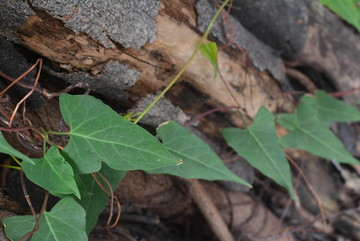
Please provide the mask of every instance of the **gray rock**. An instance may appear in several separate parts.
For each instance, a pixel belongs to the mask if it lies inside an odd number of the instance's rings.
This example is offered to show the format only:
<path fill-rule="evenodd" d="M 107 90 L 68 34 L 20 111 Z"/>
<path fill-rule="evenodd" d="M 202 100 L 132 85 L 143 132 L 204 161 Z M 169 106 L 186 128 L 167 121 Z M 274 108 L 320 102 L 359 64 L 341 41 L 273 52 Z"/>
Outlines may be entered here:
<path fill-rule="evenodd" d="M 179 107 L 173 105 L 170 101 L 163 97 L 157 102 L 141 120 L 140 123 L 152 126 L 154 128 L 160 125 L 161 123 L 172 120 L 176 121 L 181 124 L 183 124 L 190 119 Z M 127 112 L 139 113 L 145 110 L 148 105 L 158 96 L 151 94 L 140 100 L 136 106 Z"/>
<path fill-rule="evenodd" d="M 309 26 L 308 24 L 310 20 L 307 0 L 280 0 L 274 1 L 252 0 L 235 0 L 232 15 L 241 22 L 243 26 L 260 40 L 279 52 L 286 59 L 293 59 L 302 49 L 305 43 L 307 30 Z"/>
<path fill-rule="evenodd" d="M 159 11 L 160 2 L 152 0 L 109 0 L 105 1 L 99 0 L 72 0 L 68 1 L 62 0 L 51 1 L 45 0 L 33 0 L 32 5 L 36 8 L 45 11 L 55 17 L 60 19 L 64 22 L 65 26 L 77 33 L 86 33 L 93 38 L 97 40 L 107 48 L 115 47 L 112 41 L 119 43 L 126 48 L 134 48 L 138 49 L 147 42 L 153 42 L 156 37 L 156 24 L 155 19 Z"/>
<path fill-rule="evenodd" d="M 126 100 L 128 95 L 124 92 L 127 88 L 135 84 L 140 77 L 140 71 L 130 68 L 128 65 L 122 64 L 117 61 L 114 62 L 108 62 L 101 73 L 94 76 L 88 73 L 84 72 L 77 72 L 69 74 L 63 73 L 58 73 L 54 71 L 48 70 L 51 74 L 63 79 L 68 82 L 72 83 L 85 82 L 89 84 L 91 89 L 96 92 L 112 98 L 118 100 Z"/>
<path fill-rule="evenodd" d="M 7 33 L 9 35 L 5 36 L 11 40 L 14 40 L 14 35 L 11 33 L 15 33 L 18 29 L 18 28 L 24 24 L 29 16 L 34 15 L 35 15 L 35 12 L 31 10 L 28 5 L 25 1 L 18 1 L 2 0 L 0 3 L 1 14 L 0 15 L 0 31 L 2 35 L 6 34 Z"/>

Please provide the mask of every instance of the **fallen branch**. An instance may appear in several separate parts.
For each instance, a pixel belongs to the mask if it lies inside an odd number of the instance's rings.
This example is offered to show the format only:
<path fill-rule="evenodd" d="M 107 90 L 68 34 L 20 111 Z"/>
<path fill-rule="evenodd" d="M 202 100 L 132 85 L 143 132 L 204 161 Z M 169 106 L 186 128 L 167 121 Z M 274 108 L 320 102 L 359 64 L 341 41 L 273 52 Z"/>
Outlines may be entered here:
<path fill-rule="evenodd" d="M 201 212 L 204 216 L 213 231 L 217 237 L 221 241 L 235 241 L 232 235 L 220 214 L 218 210 L 214 204 L 206 191 L 200 182 L 196 179 L 192 179 L 186 180 L 184 179 L 188 187 L 191 196 Z"/>

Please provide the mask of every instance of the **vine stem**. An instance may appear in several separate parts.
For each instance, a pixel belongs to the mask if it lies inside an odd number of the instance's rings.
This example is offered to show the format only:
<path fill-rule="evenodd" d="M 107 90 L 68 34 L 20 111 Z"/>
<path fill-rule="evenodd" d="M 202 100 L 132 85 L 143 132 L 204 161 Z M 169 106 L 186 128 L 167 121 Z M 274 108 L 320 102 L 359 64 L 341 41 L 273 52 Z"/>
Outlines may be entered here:
<path fill-rule="evenodd" d="M 192 120 L 191 120 L 185 124 L 183 125 L 186 127 L 187 127 L 191 125 L 195 122 L 208 115 L 215 112 L 228 110 L 233 109 L 238 109 L 241 107 L 237 106 L 224 106 L 226 107 L 221 107 L 213 109 L 201 114 L 196 118 Z"/>
<path fill-rule="evenodd" d="M 52 146 L 56 145 L 55 144 L 49 140 L 49 134 L 58 135 L 68 135 L 70 134 L 70 130 L 69 132 L 60 132 L 49 130 L 47 131 L 43 131 L 43 154 L 45 157 L 46 153 L 46 145 L 47 143 L 51 145 Z M 58 148 L 63 149 L 61 146 L 58 146 Z"/>
<path fill-rule="evenodd" d="M 0 164 L 0 167 L 8 168 L 17 170 L 21 170 L 21 167 L 15 166 L 10 165 Z"/>
<path fill-rule="evenodd" d="M 12 156 L 11 157 L 21 168 L 22 164 L 16 157 Z"/>
<path fill-rule="evenodd" d="M 231 0 L 225 0 L 220 7 L 212 19 L 207 28 L 196 48 L 188 60 L 182 68 L 169 84 L 156 98 L 140 115 L 134 122 L 136 125 L 147 113 L 165 94 L 176 82 L 187 68 L 190 64 L 198 52 L 200 48 L 201 45 L 208 36 L 212 27 L 224 8 L 228 3 Z"/>
<path fill-rule="evenodd" d="M 46 134 L 61 135 L 69 135 L 70 133 L 70 131 L 66 132 L 60 132 L 49 130 L 45 131 Z"/>

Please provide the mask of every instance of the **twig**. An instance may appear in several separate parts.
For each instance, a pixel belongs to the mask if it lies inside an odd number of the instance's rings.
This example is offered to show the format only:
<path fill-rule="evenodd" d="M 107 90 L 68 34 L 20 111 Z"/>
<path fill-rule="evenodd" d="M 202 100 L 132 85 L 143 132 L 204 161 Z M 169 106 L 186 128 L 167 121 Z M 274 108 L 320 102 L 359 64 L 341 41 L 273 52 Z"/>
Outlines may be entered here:
<path fill-rule="evenodd" d="M 49 193 L 50 192 L 46 191 L 44 199 L 39 215 L 36 217 L 35 215 L 35 224 L 33 230 L 24 235 L 19 241 L 23 241 L 26 237 L 27 238 L 26 241 L 30 241 L 32 239 L 32 235 L 38 231 L 39 229 L 39 224 L 42 216 L 46 209 L 48 199 L 49 195 Z"/>
<path fill-rule="evenodd" d="M 32 85 L 28 85 L 24 83 L 19 81 L 17 82 L 14 81 L 17 81 L 13 78 L 9 76 L 0 70 L 0 77 L 2 77 L 7 80 L 13 83 L 14 82 L 18 85 L 21 87 L 28 89 L 32 89 L 33 87 Z M 38 85 L 35 89 L 35 91 L 40 92 L 38 93 L 42 93 L 43 89 L 41 89 Z M 7 88 L 9 88 L 8 86 Z"/>
<path fill-rule="evenodd" d="M 29 73 L 37 66 L 40 61 L 42 62 L 42 59 L 38 59 L 34 65 L 29 68 L 29 69 L 16 79 L 0 93 L 0 97 L 9 89 L 14 85 L 18 83 L 19 81 L 20 80 Z M 3 77 L 7 76 L 8 78 L 8 76 L 1 72 L 1 76 Z"/>
<path fill-rule="evenodd" d="M 200 182 L 196 179 L 189 179 L 185 181 L 187 184 L 190 194 L 196 204 L 206 219 L 215 234 L 220 241 L 235 241 L 231 233 L 225 223 L 218 210 L 215 206 L 208 194 Z"/>
<path fill-rule="evenodd" d="M 321 216 L 322 218 L 323 223 L 326 224 L 326 217 L 321 200 L 320 199 L 316 193 L 316 192 L 311 184 L 302 170 L 291 157 L 287 154 L 285 154 L 287 159 L 288 159 L 293 166 L 299 171 L 299 173 L 302 177 L 309 189 L 313 196 L 314 196 L 315 200 L 319 207 Z"/>
<path fill-rule="evenodd" d="M 20 176 L 21 184 L 24 196 L 28 204 L 32 214 L 36 220 L 36 213 L 31 201 L 29 195 L 27 191 L 26 185 L 25 183 L 23 170 L 20 171 Z"/>
<path fill-rule="evenodd" d="M 88 83 L 84 82 L 80 82 L 78 83 L 77 83 L 70 85 L 63 90 L 58 92 L 51 92 L 45 89 L 38 86 L 35 87 L 35 91 L 41 94 L 48 100 L 55 97 L 59 96 L 64 93 L 67 93 L 76 88 L 84 89 L 85 90 L 83 94 L 87 96 L 90 92 L 90 86 Z M 16 80 L 2 72 L 1 70 L 0 72 L 0 76 L 7 80 L 11 82 L 15 82 Z M 17 82 L 16 84 L 24 88 L 29 89 L 33 89 L 33 86 L 29 85 L 26 84 L 21 82 Z"/>
<path fill-rule="evenodd" d="M 196 118 L 190 121 L 183 125 L 186 127 L 190 126 L 191 125 L 195 122 L 208 115 L 215 112 L 228 110 L 233 109 L 238 109 L 241 107 L 237 106 L 224 106 L 226 107 L 221 107 L 210 110 L 201 114 Z"/>
<path fill-rule="evenodd" d="M 352 94 L 357 91 L 360 91 L 360 86 L 359 86 L 357 87 L 356 87 L 346 91 L 336 92 L 329 94 L 333 97 L 337 98 Z"/>
<path fill-rule="evenodd" d="M 36 128 L 32 126 L 26 126 L 22 127 L 14 128 L 0 127 L 0 131 L 11 132 L 18 132 L 22 131 L 29 130 L 29 129 L 34 130 L 38 132 L 39 130 Z"/>
<path fill-rule="evenodd" d="M 76 88 L 84 89 L 85 90 L 83 94 L 83 95 L 87 95 L 89 94 L 91 90 L 90 91 L 90 86 L 88 83 L 84 82 L 81 82 L 70 85 L 63 90 L 58 92 L 50 92 L 45 89 L 42 90 L 42 93 L 48 100 L 54 97 L 60 96 L 61 94 L 70 92 L 72 90 Z"/>
<path fill-rule="evenodd" d="M 285 69 L 285 73 L 291 77 L 292 77 L 299 81 L 307 90 L 313 94 L 317 91 L 317 88 L 311 80 L 305 75 L 299 71 L 295 69 L 287 67 Z"/>
<path fill-rule="evenodd" d="M 112 228 L 116 226 L 120 218 L 121 212 L 121 206 L 119 201 L 116 196 L 114 196 L 112 187 L 109 181 L 99 172 L 97 174 L 105 181 L 109 188 L 110 192 L 111 204 L 111 208 L 107 223 L 107 228 Z M 110 225 L 111 219 L 112 219 L 113 211 L 113 202 L 115 199 L 118 209 L 118 214 L 116 219 L 114 223 L 115 224 Z"/>
<path fill-rule="evenodd" d="M 113 195 L 113 191 L 111 185 L 107 179 L 99 172 L 96 173 L 107 183 L 107 184 L 110 190 L 110 192 L 106 190 L 104 186 L 99 181 L 94 173 L 91 173 L 91 175 L 96 182 L 103 191 L 111 198 L 110 211 L 106 227 L 105 227 L 106 229 L 115 227 L 117 224 L 120 218 L 121 212 L 121 206 L 119 201 L 117 197 Z M 113 208 L 114 204 L 113 203 L 115 199 L 118 209 L 118 214 L 114 223 L 115 224 L 110 225 L 111 220 L 113 215 Z"/>
<path fill-rule="evenodd" d="M 40 77 L 42 65 L 42 59 L 38 59 L 35 64 L 34 67 L 37 64 L 39 64 L 39 67 L 36 78 L 35 79 L 33 87 L 17 104 L 10 119 L 9 126 L 10 128 L 12 125 L 12 123 L 19 107 L 35 90 Z M 17 82 L 14 81 L 14 82 L 9 85 L 10 86 Z M 0 97 L 5 90 L 6 92 L 6 88 L 0 95 Z"/>

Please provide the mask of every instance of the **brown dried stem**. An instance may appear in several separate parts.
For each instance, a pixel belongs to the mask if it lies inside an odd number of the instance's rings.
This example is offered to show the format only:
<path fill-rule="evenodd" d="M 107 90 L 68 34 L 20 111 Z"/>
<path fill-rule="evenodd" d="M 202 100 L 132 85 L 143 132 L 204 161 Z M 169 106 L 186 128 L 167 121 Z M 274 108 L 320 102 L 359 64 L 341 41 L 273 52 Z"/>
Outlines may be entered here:
<path fill-rule="evenodd" d="M 106 190 L 106 189 L 100 182 L 94 173 L 91 173 L 91 175 L 102 190 L 111 198 L 110 211 L 107 223 L 106 228 L 112 228 L 116 226 L 120 218 L 121 212 L 121 206 L 119 201 L 117 197 L 115 196 L 114 196 L 112 187 L 108 180 L 99 172 L 96 173 L 105 181 L 105 183 L 108 185 L 110 192 Z M 114 199 L 116 203 L 118 208 L 118 213 L 115 221 L 111 226 L 110 224 L 113 215 Z"/>
<path fill-rule="evenodd" d="M 18 109 L 23 102 L 35 91 L 38 81 L 40 77 L 42 65 L 43 62 L 42 59 L 38 59 L 34 65 L 32 66 L 35 67 L 38 63 L 39 65 L 39 67 L 36 78 L 35 79 L 33 87 L 17 104 L 10 119 L 9 126 L 10 128 L 12 125 L 12 123 L 16 114 Z M 7 88 L 2 92 L 1 91 L 0 97 L 7 89 Z M 9 85 L 10 87 L 15 83 L 15 81 Z M 29 71 L 25 72 L 26 73 Z M 18 80 L 19 82 L 19 77 Z"/>
<path fill-rule="evenodd" d="M 302 177 L 309 189 L 313 196 L 314 196 L 315 200 L 319 207 L 321 216 L 322 217 L 322 221 L 326 224 L 326 216 L 323 207 L 322 203 L 315 190 L 311 184 L 302 170 L 291 157 L 287 154 L 286 153 L 286 157 L 290 162 L 298 171 L 299 173 Z"/>
<path fill-rule="evenodd" d="M 85 90 L 84 95 L 86 95 L 90 93 L 90 87 L 88 83 L 84 82 L 80 82 L 78 83 L 77 83 L 70 85 L 63 90 L 58 92 L 51 92 L 45 89 L 38 86 L 35 87 L 35 91 L 41 94 L 48 100 L 55 97 L 59 96 L 64 93 L 67 93 L 76 88 L 84 89 Z M 9 81 L 13 83 L 16 81 L 16 80 L 6 74 L 1 71 L 0 72 L 0 76 Z M 24 88 L 29 89 L 33 89 L 33 86 L 29 85 L 26 84 L 21 82 L 17 82 L 16 84 Z"/>

